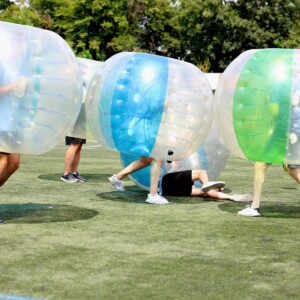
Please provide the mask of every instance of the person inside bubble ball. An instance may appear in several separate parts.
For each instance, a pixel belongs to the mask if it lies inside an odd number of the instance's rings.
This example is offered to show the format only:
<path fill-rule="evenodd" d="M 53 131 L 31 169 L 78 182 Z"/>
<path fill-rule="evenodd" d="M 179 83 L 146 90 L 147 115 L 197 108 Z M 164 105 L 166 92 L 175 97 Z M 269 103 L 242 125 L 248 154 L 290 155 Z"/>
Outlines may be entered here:
<path fill-rule="evenodd" d="M 0 61 L 0 143 L 6 143 L 7 138 L 7 134 L 10 130 L 10 123 L 7 119 L 11 116 L 13 108 L 12 105 L 12 100 L 10 95 L 17 87 L 17 82 L 9 82 L 5 77 L 5 73 L 4 64 Z M 2 186 L 15 171 L 19 168 L 20 164 L 20 155 L 6 152 L 2 152 L 0 147 L 0 186 Z M 6 222 L 0 219 L 0 225 Z"/>
<path fill-rule="evenodd" d="M 16 64 L 20 63 L 20 59 L 25 51 L 25 40 L 16 32 L 11 32 L 11 36 L 4 32 L 0 31 L 0 37 L 2 41 L 0 55 L 0 188 L 20 166 L 20 154 L 14 153 L 10 153 L 6 150 L 15 138 L 14 111 L 14 98 L 19 98 L 24 95 L 27 84 L 27 79 L 23 76 L 17 76 L 10 70 L 14 70 Z M 6 221 L 0 220 L 1 225 Z"/>
<path fill-rule="evenodd" d="M 216 189 L 224 187 L 224 182 L 212 182 L 208 180 L 207 174 L 207 170 L 192 170 L 183 172 L 178 176 L 173 179 L 173 173 L 164 176 L 167 180 L 161 180 L 167 182 L 165 186 L 161 186 L 160 173 L 160 168 L 164 161 L 160 159 L 153 159 L 142 155 L 139 160 L 134 161 L 118 173 L 108 178 L 111 184 L 119 191 L 124 191 L 123 183 L 122 179 L 134 172 L 146 167 L 152 164 L 150 175 L 150 193 L 145 202 L 152 204 L 166 204 L 170 203 L 162 196 L 167 195 L 175 196 L 173 195 L 175 189 L 177 196 L 198 196 L 203 195 L 213 189 Z M 228 199 L 232 197 L 221 192 L 211 193 L 212 196 L 219 197 L 223 199 Z M 192 190 L 193 182 L 199 179 L 203 184 L 202 189 L 194 188 Z M 170 193 L 161 193 L 164 189 L 167 191 L 174 190 Z M 160 196 L 158 193 L 158 187 L 160 184 Z M 173 188 L 167 188 L 167 185 L 171 185 Z M 171 182 L 167 179 L 171 177 Z M 188 193 L 185 190 L 190 189 Z M 186 186 L 190 184 L 190 187 Z"/>
<path fill-rule="evenodd" d="M 271 163 L 259 162 L 255 162 L 254 169 L 254 194 L 253 201 L 251 205 L 247 205 L 245 208 L 238 212 L 238 215 L 253 217 L 257 217 L 261 216 L 260 207 L 260 203 L 263 186 L 265 179 L 265 174 L 267 170 Z M 299 134 L 299 127 L 297 123 L 299 122 L 299 113 L 300 111 L 298 107 L 298 98 L 296 98 L 297 101 L 295 102 L 291 111 L 291 115 L 290 124 L 293 124 L 290 129 L 290 141 L 292 145 L 291 150 L 291 157 L 297 157 L 298 149 L 297 137 Z M 283 167 L 286 172 L 298 183 L 300 183 L 300 165 L 296 164 L 284 164 Z M 275 111 L 277 115 L 279 108 L 275 106 Z"/>
<path fill-rule="evenodd" d="M 87 180 L 81 176 L 78 172 L 78 170 L 83 144 L 86 144 L 86 139 L 84 138 L 74 137 L 71 132 L 69 135 L 65 137 L 66 146 L 70 146 L 69 147 L 65 154 L 64 163 L 64 168 L 63 173 L 60 178 L 61 181 L 69 183 L 83 183 Z M 83 98 L 81 109 L 79 115 L 72 131 L 77 133 L 76 135 L 77 137 L 79 132 L 81 137 L 85 136 L 83 131 L 81 130 L 86 127 L 86 113 L 85 108 L 86 94 L 88 83 L 84 79 L 82 80 L 83 88 L 83 93 L 82 100 Z M 85 63 L 80 63 L 80 68 L 83 79 L 88 71 L 88 67 Z"/>
<path fill-rule="evenodd" d="M 260 208 L 260 200 L 262 192 L 263 185 L 265 180 L 265 174 L 268 168 L 271 164 L 269 163 L 259 162 L 255 162 L 254 169 L 255 169 L 254 180 L 254 194 L 253 201 L 251 205 L 247 205 L 245 208 L 238 212 L 238 215 L 246 216 L 251 217 L 257 217 L 261 216 Z M 288 173 L 296 182 L 300 183 L 300 165 L 296 164 L 286 164 L 284 165 L 283 166 L 284 170 L 288 172 Z"/>

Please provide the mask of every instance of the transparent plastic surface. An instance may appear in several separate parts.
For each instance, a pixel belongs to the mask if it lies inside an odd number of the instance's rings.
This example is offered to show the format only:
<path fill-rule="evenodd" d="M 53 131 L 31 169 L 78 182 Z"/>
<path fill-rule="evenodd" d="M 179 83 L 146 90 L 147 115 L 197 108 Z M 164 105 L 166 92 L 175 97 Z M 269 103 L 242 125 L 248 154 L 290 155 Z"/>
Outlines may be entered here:
<path fill-rule="evenodd" d="M 300 73 L 299 50 L 285 49 L 262 49 L 246 51 L 232 62 L 225 71 L 218 85 L 215 97 L 214 106 L 215 118 L 220 134 L 226 145 L 234 155 L 250 160 L 277 164 L 288 163 L 300 164 L 300 146 L 299 142 L 300 112 L 299 102 L 300 92 Z"/>
<path fill-rule="evenodd" d="M 82 89 L 83 95 L 82 100 L 82 104 L 78 118 L 72 130 L 67 135 L 70 136 L 85 139 L 90 138 L 94 138 L 89 127 L 88 122 L 89 115 L 88 115 L 86 107 L 87 103 L 90 99 L 87 98 L 87 91 L 90 84 L 96 72 L 101 72 L 100 71 L 104 64 L 104 62 L 97 61 L 89 59 L 81 58 L 77 58 L 78 61 L 83 84 Z"/>
<path fill-rule="evenodd" d="M 33 154 L 43 154 L 57 145 L 74 125 L 80 111 L 82 96 L 82 84 L 77 61 L 71 49 L 61 37 L 52 32 L 28 26 L 12 24 L 13 23 L 0 22 L 0 141 L 0 151 L 10 153 Z"/>
<path fill-rule="evenodd" d="M 105 62 L 103 69 L 94 76 L 88 91 L 88 98 L 92 98 L 91 102 L 87 104 L 90 115 L 92 130 L 99 143 L 105 147 L 121 152 L 165 159 L 180 160 L 190 155 L 204 142 L 212 122 L 212 105 L 213 95 L 208 81 L 202 72 L 194 65 L 181 61 L 160 56 L 142 53 L 125 53 L 115 55 Z"/>
<path fill-rule="evenodd" d="M 225 145 L 221 141 L 219 135 L 215 126 L 212 126 L 208 136 L 202 146 L 198 148 L 198 150 L 188 157 L 180 161 L 164 161 L 161 170 L 161 177 L 165 174 L 187 170 L 196 170 L 198 169 L 207 170 L 208 174 L 209 180 L 217 180 L 225 167 L 229 157 L 229 151 Z M 136 185 L 148 191 L 150 187 L 150 166 L 147 167 L 129 175 L 130 179 L 134 181 Z M 121 163 L 123 167 L 127 167 L 132 162 L 139 159 L 139 155 L 120 153 Z M 202 185 L 199 181 L 195 181 L 195 187 L 201 187 Z"/>

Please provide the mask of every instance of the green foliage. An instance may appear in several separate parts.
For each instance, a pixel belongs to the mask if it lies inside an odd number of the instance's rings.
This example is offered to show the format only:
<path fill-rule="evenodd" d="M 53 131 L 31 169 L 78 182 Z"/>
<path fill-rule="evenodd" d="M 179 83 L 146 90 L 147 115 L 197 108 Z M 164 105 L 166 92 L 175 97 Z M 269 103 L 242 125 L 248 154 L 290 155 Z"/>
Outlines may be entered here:
<path fill-rule="evenodd" d="M 278 47 L 287 48 L 296 48 L 300 46 L 300 0 L 256 0 L 252 1 L 244 0 L 231 1 L 217 0 L 103 0 L 30 0 L 30 7 L 17 5 L 6 0 L 2 0 L 0 6 L 0 20 L 31 25 L 54 31 L 61 35 L 69 44 L 78 56 L 100 60 L 104 60 L 121 51 L 140 51 L 158 54 L 192 62 L 203 70 L 217 72 L 221 72 L 241 53 L 249 49 Z"/>
<path fill-rule="evenodd" d="M 190 61 L 196 64 L 200 64 L 207 60 L 210 62 L 212 71 L 223 71 L 230 62 L 241 53 L 249 49 L 279 47 L 284 47 L 289 44 L 286 39 L 293 40 L 293 36 L 289 35 L 290 28 L 300 28 L 294 25 L 297 19 L 299 23 L 299 3 L 288 0 L 260 1 L 250 1 L 246 0 L 232 1 L 223 4 L 218 0 L 181 0 L 182 6 L 180 19 L 180 28 L 182 39 L 186 41 L 189 49 L 191 50 Z"/>
<path fill-rule="evenodd" d="M 39 15 L 35 10 L 30 7 L 30 8 L 23 7 L 19 5 L 13 4 L 12 4 L 8 6 L 7 5 L 5 11 L 4 9 L 2 13 L 0 13 L 0 20 L 3 21 L 10 22 L 18 24 L 31 25 L 31 26 L 40 27 L 42 26 L 42 20 L 41 20 Z"/>
<path fill-rule="evenodd" d="M 1 0 L 0 5 L 0 11 L 6 9 L 11 5 L 12 5 L 12 1 L 11 3 L 10 0 Z"/>

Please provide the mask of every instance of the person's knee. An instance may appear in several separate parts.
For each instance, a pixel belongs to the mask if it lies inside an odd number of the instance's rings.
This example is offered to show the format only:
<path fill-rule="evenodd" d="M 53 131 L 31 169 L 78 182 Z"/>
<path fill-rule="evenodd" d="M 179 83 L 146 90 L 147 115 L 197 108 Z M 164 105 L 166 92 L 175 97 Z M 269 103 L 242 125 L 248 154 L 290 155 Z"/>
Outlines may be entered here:
<path fill-rule="evenodd" d="M 151 164 L 151 158 L 143 156 L 140 157 L 140 161 L 143 165 L 147 166 Z"/>
<path fill-rule="evenodd" d="M 83 144 L 71 144 L 71 145 L 74 150 L 74 151 L 79 152 L 81 151 L 82 145 Z"/>
<path fill-rule="evenodd" d="M 151 162 L 152 166 L 161 167 L 163 163 L 163 160 L 161 159 L 151 159 Z"/>
<path fill-rule="evenodd" d="M 260 172 L 265 172 L 268 168 L 270 164 L 266 163 L 256 162 L 254 166 L 255 170 L 255 171 Z"/>

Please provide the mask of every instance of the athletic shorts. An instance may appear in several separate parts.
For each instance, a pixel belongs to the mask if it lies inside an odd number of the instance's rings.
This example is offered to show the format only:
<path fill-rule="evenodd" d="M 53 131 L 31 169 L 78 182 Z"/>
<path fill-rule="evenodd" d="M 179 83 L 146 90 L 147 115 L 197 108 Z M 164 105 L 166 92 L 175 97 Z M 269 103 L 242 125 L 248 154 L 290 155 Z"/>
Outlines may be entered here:
<path fill-rule="evenodd" d="M 167 174 L 162 177 L 161 187 L 162 191 L 161 191 L 163 196 L 191 196 L 193 183 L 192 178 L 192 171 L 190 170 L 186 170 L 188 171 L 183 171 L 171 173 Z"/>
<path fill-rule="evenodd" d="M 73 137 L 66 136 L 65 141 L 66 141 L 66 145 L 77 144 L 86 144 L 86 139 L 77 138 Z"/>

